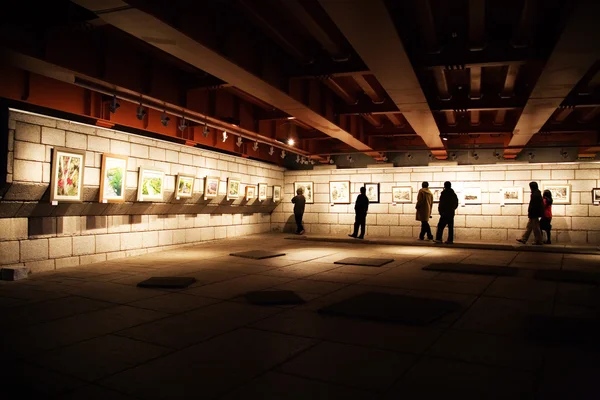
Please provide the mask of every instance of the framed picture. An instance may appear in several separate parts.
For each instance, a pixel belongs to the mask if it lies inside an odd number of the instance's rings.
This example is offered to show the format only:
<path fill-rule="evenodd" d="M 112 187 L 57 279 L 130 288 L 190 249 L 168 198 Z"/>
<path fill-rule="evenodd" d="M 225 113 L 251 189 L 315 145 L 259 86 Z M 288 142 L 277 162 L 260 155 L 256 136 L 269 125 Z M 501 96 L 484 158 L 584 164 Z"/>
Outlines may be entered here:
<path fill-rule="evenodd" d="M 138 193 L 138 201 L 163 201 L 164 187 L 164 171 L 155 169 L 140 167 L 139 170 Z"/>
<path fill-rule="evenodd" d="M 430 190 L 433 195 L 433 202 L 435 203 L 439 203 L 439 201 L 441 194 L 444 189 L 443 187 L 429 187 Z"/>
<path fill-rule="evenodd" d="M 296 195 L 298 189 L 303 189 L 303 194 L 306 200 L 307 201 L 305 202 L 310 204 L 314 203 L 314 196 L 313 198 L 314 193 L 313 186 L 314 186 L 313 182 L 309 182 L 305 181 L 307 182 L 295 182 L 294 185 L 294 195 Z"/>
<path fill-rule="evenodd" d="M 365 183 L 364 186 L 366 190 L 366 195 L 369 200 L 370 203 L 379 203 L 380 201 L 380 187 L 379 183 Z"/>
<path fill-rule="evenodd" d="M 592 189 L 592 203 L 595 204 L 600 204 L 600 188 L 596 188 Z"/>
<path fill-rule="evenodd" d="M 267 198 L 267 184 L 265 183 L 259 183 L 258 186 L 258 200 L 261 201 L 266 200 Z"/>
<path fill-rule="evenodd" d="M 407 187 L 393 186 L 392 189 L 392 203 L 411 203 L 412 201 L 412 187 Z"/>
<path fill-rule="evenodd" d="M 191 198 L 193 194 L 194 185 L 195 177 L 191 175 L 179 174 L 178 173 L 176 183 L 176 198 Z"/>
<path fill-rule="evenodd" d="M 552 194 L 553 204 L 571 204 L 571 185 L 565 184 L 556 185 L 554 184 L 544 184 L 543 187 L 542 192 L 545 190 L 549 190 Z"/>
<path fill-rule="evenodd" d="M 126 186 L 127 167 L 128 157 L 124 156 L 109 154 L 103 154 L 101 171 L 99 201 L 101 203 L 113 203 L 124 202 L 125 198 Z"/>
<path fill-rule="evenodd" d="M 501 199 L 501 203 L 506 204 L 523 204 L 523 187 L 505 187 L 500 190 Z"/>
<path fill-rule="evenodd" d="M 247 185 L 245 189 L 245 197 L 246 201 L 253 199 L 256 197 L 256 186 L 251 185 Z"/>
<path fill-rule="evenodd" d="M 330 181 L 329 184 L 330 199 L 330 203 L 335 204 L 351 204 L 350 193 L 350 181 Z"/>
<path fill-rule="evenodd" d="M 58 201 L 63 202 L 81 202 L 83 189 L 85 161 L 85 151 L 80 151 L 63 148 L 54 148 L 53 153 L 51 176 L 51 187 L 50 202 Z"/>
<path fill-rule="evenodd" d="M 277 186 L 273 186 L 273 201 L 276 202 L 280 202 L 281 200 L 281 186 L 275 185 Z"/>
<path fill-rule="evenodd" d="M 240 189 L 241 184 L 239 180 L 228 178 L 227 181 L 227 189 L 226 196 L 227 200 L 236 199 L 240 198 Z"/>
<path fill-rule="evenodd" d="M 218 177 L 212 177 L 207 176 L 205 177 L 204 198 L 205 200 L 209 198 L 213 198 L 217 197 L 219 190 L 220 178 Z"/>
<path fill-rule="evenodd" d="M 474 204 L 481 204 L 481 188 L 463 188 L 462 192 L 463 204 L 463 205 Z"/>

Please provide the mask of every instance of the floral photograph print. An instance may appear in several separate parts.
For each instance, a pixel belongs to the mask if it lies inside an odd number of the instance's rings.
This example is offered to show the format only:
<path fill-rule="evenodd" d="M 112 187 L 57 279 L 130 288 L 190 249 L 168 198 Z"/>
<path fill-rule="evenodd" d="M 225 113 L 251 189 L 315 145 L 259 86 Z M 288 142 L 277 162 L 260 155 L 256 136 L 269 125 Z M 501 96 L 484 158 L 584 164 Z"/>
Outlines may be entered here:
<path fill-rule="evenodd" d="M 138 201 L 163 201 L 164 185 L 164 172 L 161 170 L 151 169 L 140 167 L 139 173 L 138 192 Z"/>
<path fill-rule="evenodd" d="M 523 204 L 523 187 L 504 187 L 506 188 L 501 188 L 500 192 L 501 196 L 501 204 Z"/>
<path fill-rule="evenodd" d="M 85 161 L 85 151 L 79 151 L 61 148 L 54 148 L 53 155 L 51 177 L 51 190 L 50 201 L 75 202 L 82 202 L 83 181 Z"/>
<path fill-rule="evenodd" d="M 295 182 L 294 185 L 294 197 L 297 193 L 298 188 L 299 189 L 303 189 L 303 194 L 305 198 L 307 203 L 311 204 L 315 202 L 313 197 L 314 193 L 313 186 L 313 182 L 310 182 L 306 181 L 304 182 Z"/>
<path fill-rule="evenodd" d="M 267 198 L 267 184 L 265 183 L 259 183 L 258 186 L 258 200 L 261 201 L 266 200 Z"/>
<path fill-rule="evenodd" d="M 193 192 L 195 177 L 191 175 L 178 174 L 176 182 L 176 198 L 192 198 Z"/>
<path fill-rule="evenodd" d="M 273 201 L 276 202 L 280 202 L 281 200 L 281 186 L 274 186 L 273 189 Z"/>
<path fill-rule="evenodd" d="M 600 204 L 600 188 L 596 188 L 592 189 L 592 200 L 593 204 Z"/>
<path fill-rule="evenodd" d="M 254 199 L 256 195 L 256 186 L 252 186 L 248 185 L 250 186 L 246 186 L 245 193 L 245 197 L 246 201 L 251 200 L 249 199 Z"/>
<path fill-rule="evenodd" d="M 237 199 L 240 197 L 240 193 L 241 185 L 239 180 L 228 178 L 227 183 L 227 200 L 233 199 Z"/>
<path fill-rule="evenodd" d="M 219 177 L 211 177 L 207 176 L 206 178 L 205 176 L 205 181 L 204 196 L 205 200 L 208 198 L 213 198 L 217 197 L 219 191 L 220 179 Z"/>
<path fill-rule="evenodd" d="M 351 204 L 350 193 L 350 181 L 329 181 L 330 191 L 330 202 L 333 204 Z"/>
<path fill-rule="evenodd" d="M 370 203 L 379 203 L 380 188 L 379 183 L 365 183 L 366 195 L 369 200 Z"/>
<path fill-rule="evenodd" d="M 554 185 L 552 184 L 544 184 L 543 187 L 542 192 L 545 190 L 549 190 L 552 194 L 553 200 L 553 204 L 571 204 L 571 185 L 565 184 Z"/>
<path fill-rule="evenodd" d="M 396 186 L 392 187 L 392 202 L 395 203 L 408 203 L 412 202 L 412 187 L 403 187 Z"/>
<path fill-rule="evenodd" d="M 124 156 L 109 154 L 103 154 L 102 158 L 102 162 L 100 186 L 100 197 L 99 201 L 102 203 L 124 202 L 125 198 L 126 186 L 127 166 L 128 158 Z"/>

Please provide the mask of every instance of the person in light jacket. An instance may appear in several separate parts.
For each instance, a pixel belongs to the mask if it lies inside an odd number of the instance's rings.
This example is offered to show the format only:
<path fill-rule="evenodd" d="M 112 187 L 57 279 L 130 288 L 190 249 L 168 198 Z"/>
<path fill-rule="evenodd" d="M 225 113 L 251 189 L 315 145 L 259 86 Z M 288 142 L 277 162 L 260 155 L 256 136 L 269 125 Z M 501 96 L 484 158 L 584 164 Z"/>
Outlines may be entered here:
<path fill-rule="evenodd" d="M 518 242 L 526 244 L 531 232 L 533 231 L 535 240 L 533 244 L 536 245 L 542 245 L 542 237 L 539 220 L 544 215 L 544 205 L 541 191 L 539 190 L 537 182 L 530 182 L 529 186 L 531 190 L 531 194 L 528 209 L 528 223 L 525 231 L 521 239 L 517 239 Z"/>
<path fill-rule="evenodd" d="M 353 234 L 349 235 L 351 237 L 360 239 L 364 239 L 365 232 L 366 228 L 366 218 L 369 205 L 369 200 L 366 194 L 366 190 L 365 186 L 360 188 L 360 193 L 357 197 L 355 204 L 355 218 L 354 229 Z M 360 226 L 360 236 L 357 234 Z"/>
<path fill-rule="evenodd" d="M 418 193 L 416 207 L 416 220 L 421 222 L 421 230 L 419 236 L 419 240 L 424 240 L 425 235 L 427 235 L 428 240 L 432 240 L 433 238 L 429 221 L 431 217 L 433 204 L 433 195 L 427 186 L 429 186 L 428 182 L 422 182 L 422 187 Z"/>
<path fill-rule="evenodd" d="M 458 198 L 451 186 L 451 182 L 447 181 L 444 184 L 444 189 L 441 194 L 440 197 L 438 210 L 440 215 L 440 219 L 437 227 L 436 238 L 435 242 L 441 242 L 443 233 L 445 227 L 448 226 L 448 238 L 446 244 L 453 244 L 453 234 L 455 210 L 458 208 Z"/>

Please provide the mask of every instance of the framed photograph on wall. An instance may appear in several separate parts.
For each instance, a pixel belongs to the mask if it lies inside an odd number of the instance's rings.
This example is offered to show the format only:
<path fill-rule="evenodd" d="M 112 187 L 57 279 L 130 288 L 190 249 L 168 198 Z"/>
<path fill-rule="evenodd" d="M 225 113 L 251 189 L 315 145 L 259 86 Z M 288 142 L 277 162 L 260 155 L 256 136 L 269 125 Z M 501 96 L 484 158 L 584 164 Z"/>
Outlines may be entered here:
<path fill-rule="evenodd" d="M 504 187 L 500 189 L 501 201 L 502 204 L 523 204 L 523 187 Z"/>
<path fill-rule="evenodd" d="M 571 204 L 571 185 L 565 184 L 544 184 L 542 189 L 542 193 L 545 190 L 549 190 L 552 194 L 553 204 Z"/>
<path fill-rule="evenodd" d="M 592 189 L 592 203 L 597 205 L 600 204 L 600 188 L 596 188 Z"/>
<path fill-rule="evenodd" d="M 350 193 L 350 181 L 329 181 L 330 204 L 351 204 Z"/>
<path fill-rule="evenodd" d="M 276 202 L 280 202 L 281 200 L 281 186 L 276 185 L 274 186 L 273 187 L 273 201 Z"/>
<path fill-rule="evenodd" d="M 193 195 L 195 177 L 191 175 L 179 174 L 178 173 L 176 183 L 176 198 L 191 198 Z"/>
<path fill-rule="evenodd" d="M 392 189 L 392 203 L 411 203 L 412 201 L 412 187 L 393 186 Z"/>
<path fill-rule="evenodd" d="M 267 184 L 265 183 L 259 183 L 258 186 L 258 199 L 259 201 L 263 201 L 267 199 Z"/>
<path fill-rule="evenodd" d="M 143 167 L 139 167 L 138 194 L 138 201 L 163 201 L 164 189 L 164 171 L 157 169 L 152 169 Z"/>
<path fill-rule="evenodd" d="M 99 203 L 116 203 L 125 201 L 126 186 L 127 168 L 128 157 L 124 156 L 109 154 L 102 154 L 102 163 L 100 180 Z"/>
<path fill-rule="evenodd" d="M 51 175 L 51 185 L 50 202 L 81 202 L 82 198 L 84 177 L 85 161 L 85 151 L 81 151 L 62 148 L 54 148 L 53 153 Z"/>
<path fill-rule="evenodd" d="M 240 194 L 241 184 L 239 180 L 228 178 L 227 181 L 227 192 L 226 196 L 227 200 L 236 199 L 240 198 Z"/>
<path fill-rule="evenodd" d="M 245 200 L 247 201 L 255 198 L 256 196 L 256 186 L 251 185 L 247 185 L 245 189 Z"/>
<path fill-rule="evenodd" d="M 364 186 L 366 190 L 366 195 L 369 200 L 370 203 L 379 203 L 380 201 L 380 184 L 378 183 L 365 183 Z"/>
<path fill-rule="evenodd" d="M 313 188 L 314 186 L 313 182 L 310 182 L 307 181 L 303 182 L 294 182 L 294 195 L 296 195 L 298 189 L 303 189 L 303 194 L 305 198 L 307 203 L 311 204 L 314 203 L 314 192 Z"/>
<path fill-rule="evenodd" d="M 472 187 L 474 188 L 463 188 L 462 192 L 463 204 L 463 205 L 476 204 L 481 204 L 481 188 L 476 188 Z"/>
<path fill-rule="evenodd" d="M 220 178 L 218 177 L 212 177 L 206 176 L 205 178 L 204 197 L 205 201 L 209 198 L 213 198 L 217 197 L 219 190 Z"/>
<path fill-rule="evenodd" d="M 435 203 L 439 203 L 439 201 L 441 194 L 444 189 L 443 187 L 429 187 L 430 190 L 433 195 L 433 202 Z"/>

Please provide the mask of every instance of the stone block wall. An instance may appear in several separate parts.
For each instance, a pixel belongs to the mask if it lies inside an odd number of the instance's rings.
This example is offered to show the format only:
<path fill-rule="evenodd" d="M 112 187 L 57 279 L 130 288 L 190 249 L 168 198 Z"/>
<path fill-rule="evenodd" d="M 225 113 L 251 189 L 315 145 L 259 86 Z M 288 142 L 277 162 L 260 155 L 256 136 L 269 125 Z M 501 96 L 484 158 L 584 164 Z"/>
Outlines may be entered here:
<path fill-rule="evenodd" d="M 9 111 L 7 179 L 0 202 L 0 266 L 28 266 L 34 272 L 98 262 L 187 245 L 204 241 L 240 236 L 270 231 L 270 214 L 276 206 L 271 199 L 273 185 L 283 185 L 283 168 L 273 165 L 117 131 L 19 111 Z M 83 203 L 60 203 L 56 206 L 50 205 L 49 192 L 52 150 L 55 146 L 86 150 Z M 104 152 L 129 156 L 126 203 L 102 204 L 98 202 L 101 162 L 101 156 Z M 136 202 L 139 166 L 159 168 L 165 170 L 165 194 L 163 202 Z M 226 200 L 224 192 L 227 177 L 239 179 L 243 184 L 268 183 L 268 200 Z M 177 200 L 174 195 L 175 178 L 179 172 L 196 176 L 194 198 Z M 217 198 L 204 200 L 204 176 L 217 176 L 222 179 L 220 193 Z"/>
<path fill-rule="evenodd" d="M 415 207 L 416 197 L 422 181 L 428 181 L 431 187 L 441 187 L 446 180 L 452 181 L 455 190 L 468 187 L 481 187 L 482 204 L 459 206 L 455 220 L 455 240 L 512 241 L 521 235 L 527 223 L 527 210 L 530 193 L 528 185 L 530 181 L 537 181 L 541 189 L 544 184 L 571 184 L 571 205 L 553 205 L 553 242 L 564 243 L 600 244 L 600 206 L 592 204 L 591 189 L 600 186 L 600 162 L 574 162 L 568 163 L 529 164 L 514 163 L 472 166 L 445 166 L 345 169 L 316 169 L 308 171 L 285 171 L 284 196 L 281 203 L 275 210 L 271 217 L 273 231 L 291 231 L 296 228 L 292 218 L 293 205 L 290 201 L 294 194 L 294 181 L 314 181 L 314 204 L 307 204 L 304 220 L 307 233 L 342 236 L 351 233 L 354 220 L 354 201 L 364 183 L 380 183 L 380 204 L 370 204 L 367 220 L 367 235 L 374 237 L 418 237 L 421 224 L 415 220 Z M 329 198 L 329 181 L 351 181 L 352 205 L 331 205 Z M 524 203 L 520 205 L 508 204 L 500 206 L 500 188 L 517 186 L 524 187 Z M 392 205 L 391 196 L 392 186 L 412 186 L 412 203 Z M 434 216 L 431 221 L 433 233 L 439 220 L 436 203 L 434 205 Z"/>

